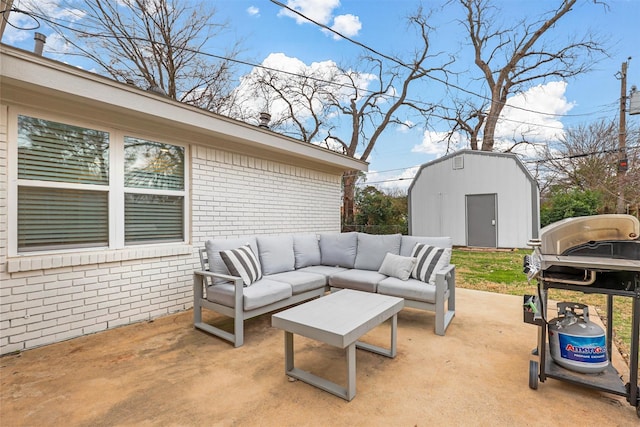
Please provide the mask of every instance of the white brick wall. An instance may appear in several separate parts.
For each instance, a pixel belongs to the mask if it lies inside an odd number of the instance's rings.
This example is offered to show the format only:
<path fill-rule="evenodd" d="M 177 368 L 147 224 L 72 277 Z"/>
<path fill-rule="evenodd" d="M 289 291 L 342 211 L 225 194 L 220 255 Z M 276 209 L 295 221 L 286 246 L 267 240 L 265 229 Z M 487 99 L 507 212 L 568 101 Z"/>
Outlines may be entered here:
<path fill-rule="evenodd" d="M 340 175 L 321 172 L 199 146 L 191 146 L 192 164 L 192 246 L 181 245 L 47 256 L 7 259 L 7 166 L 6 109 L 1 110 L 0 145 L 0 257 L 0 354 L 19 351 L 169 314 L 192 307 L 192 271 L 200 266 L 197 251 L 208 238 L 220 236 L 230 237 L 251 234 L 278 234 L 291 232 L 340 231 Z"/>

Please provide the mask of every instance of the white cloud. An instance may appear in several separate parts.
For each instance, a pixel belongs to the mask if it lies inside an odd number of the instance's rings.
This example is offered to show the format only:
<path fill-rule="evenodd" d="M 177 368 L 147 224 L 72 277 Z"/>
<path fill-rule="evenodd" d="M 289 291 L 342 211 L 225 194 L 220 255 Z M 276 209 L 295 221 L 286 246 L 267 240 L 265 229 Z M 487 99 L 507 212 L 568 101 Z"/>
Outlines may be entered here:
<path fill-rule="evenodd" d="M 356 36 L 362 28 L 362 25 L 358 17 L 351 14 L 344 15 L 340 15 L 335 17 L 331 28 L 335 31 L 345 36 L 350 37 Z M 340 40 L 342 38 L 334 33 L 332 37 L 336 40 Z"/>
<path fill-rule="evenodd" d="M 283 86 L 290 80 L 292 85 L 296 85 L 296 75 L 312 76 L 320 81 L 336 81 L 338 85 L 343 78 L 345 85 L 334 87 L 334 94 L 340 99 L 345 99 L 353 95 L 353 90 L 349 89 L 349 80 L 345 77 L 335 77 L 340 73 L 335 61 L 330 60 L 315 62 L 308 65 L 297 58 L 289 57 L 282 53 L 272 53 L 260 64 L 269 69 L 281 70 L 285 72 L 278 76 Z M 254 93 L 253 80 L 265 72 L 263 68 L 256 67 L 248 74 L 243 77 L 241 83 L 236 90 L 236 98 L 244 100 L 242 104 L 246 115 L 258 118 L 258 113 L 268 108 L 269 112 L 272 116 L 272 121 L 285 115 L 289 107 L 283 102 L 277 99 L 270 98 L 269 93 Z M 366 89 L 371 81 L 377 79 L 373 74 L 355 74 L 351 76 L 360 89 Z M 303 109 L 296 112 L 296 116 L 302 119 L 310 118 L 310 112 Z M 315 108 L 319 109 L 323 100 L 318 98 L 314 101 Z"/>
<path fill-rule="evenodd" d="M 415 125 L 414 121 L 409 120 L 405 120 L 400 126 L 400 124 L 396 126 L 397 131 L 404 134 L 408 133 Z"/>
<path fill-rule="evenodd" d="M 8 25 L 5 28 L 2 41 L 8 44 L 16 44 L 33 40 L 33 30 L 45 34 L 48 40 L 55 34 L 51 31 L 47 33 L 47 29 L 41 21 L 33 17 L 28 13 L 19 13 L 13 10 L 9 15 Z M 73 22 L 81 20 L 86 14 L 83 10 L 71 8 L 64 0 L 23 0 L 19 2 L 14 2 L 14 7 L 27 12 L 32 12 L 37 15 L 45 15 L 48 19 L 57 20 L 59 19 Z M 27 48 L 25 45 L 21 48 Z"/>
<path fill-rule="evenodd" d="M 415 153 L 419 153 L 431 155 L 438 157 L 445 155 L 447 151 L 448 144 L 450 144 L 452 150 L 456 151 L 460 149 L 465 148 L 468 144 L 466 137 L 458 132 L 455 132 L 447 141 L 448 135 L 446 131 L 441 132 L 425 130 L 422 141 L 419 145 L 414 146 L 411 151 Z"/>
<path fill-rule="evenodd" d="M 496 128 L 496 140 L 501 140 L 507 143 L 524 138 L 531 141 L 540 141 L 557 140 L 564 132 L 564 127 L 559 117 L 572 109 L 574 104 L 567 101 L 565 94 L 567 83 L 562 81 L 558 81 L 532 87 L 525 92 L 509 97 Z"/>
<path fill-rule="evenodd" d="M 340 0 L 287 0 L 287 6 L 299 12 L 303 15 L 320 24 L 328 26 L 335 31 L 347 37 L 352 37 L 357 35 L 363 27 L 358 16 L 351 14 L 344 14 L 333 17 L 334 10 L 340 6 Z M 298 24 L 310 23 L 307 19 L 286 9 L 282 9 L 278 14 L 280 16 L 287 16 L 295 19 Z M 337 40 L 341 40 L 341 37 L 323 27 L 321 31 Z"/>
<path fill-rule="evenodd" d="M 389 192 L 395 190 L 407 191 L 412 182 L 414 177 L 420 166 L 414 166 L 398 171 L 392 171 L 388 172 L 382 171 L 369 171 L 366 176 L 366 181 L 361 183 L 360 186 L 372 185 L 379 189 L 379 190 Z"/>
<path fill-rule="evenodd" d="M 73 47 L 68 43 L 67 43 L 63 37 L 56 33 L 54 33 L 47 37 L 45 48 L 45 52 L 55 53 L 57 55 L 63 55 L 72 51 L 73 51 Z"/>
<path fill-rule="evenodd" d="M 327 25 L 331 20 L 334 9 L 340 6 L 340 0 L 287 0 L 287 6 L 295 10 L 317 22 Z M 295 19 L 298 24 L 308 23 L 309 21 L 294 13 L 288 10 L 284 9 L 279 12 L 279 15 L 291 17 Z"/>
<path fill-rule="evenodd" d="M 247 8 L 247 13 L 251 16 L 256 16 L 256 17 L 260 16 L 260 12 L 259 8 L 254 6 L 251 6 Z"/>
<path fill-rule="evenodd" d="M 525 139 L 530 142 L 541 144 L 558 140 L 564 133 L 564 127 L 559 117 L 573 108 L 574 103 L 567 101 L 565 94 L 567 82 L 558 81 L 535 86 L 524 92 L 509 97 L 496 128 L 494 147 L 496 151 L 502 151 L 508 149 L 516 142 Z M 446 154 L 447 144 L 447 131 L 426 131 L 420 144 L 413 147 L 412 152 L 428 154 L 439 156 Z M 451 138 L 451 149 L 456 150 L 469 148 L 469 142 L 466 134 L 456 133 Z M 530 156 L 535 156 L 535 148 L 531 145 L 520 145 L 514 152 Z"/>

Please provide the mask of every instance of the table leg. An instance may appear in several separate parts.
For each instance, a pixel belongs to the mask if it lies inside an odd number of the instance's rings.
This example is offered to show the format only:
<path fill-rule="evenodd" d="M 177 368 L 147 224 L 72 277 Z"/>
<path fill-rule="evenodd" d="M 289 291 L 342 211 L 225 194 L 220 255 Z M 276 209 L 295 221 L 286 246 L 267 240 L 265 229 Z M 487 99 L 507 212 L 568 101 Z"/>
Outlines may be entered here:
<path fill-rule="evenodd" d="M 346 348 L 347 374 L 346 400 L 351 401 L 356 393 L 356 347 L 355 342 Z"/>
<path fill-rule="evenodd" d="M 391 337 L 390 348 L 386 349 L 382 347 L 371 344 L 365 343 L 360 341 L 356 341 L 356 346 L 361 349 L 392 358 L 396 357 L 397 349 L 397 314 L 392 316 L 391 327 Z"/>
<path fill-rule="evenodd" d="M 294 352 L 293 337 L 293 333 L 285 331 L 285 372 L 290 372 L 294 367 Z"/>

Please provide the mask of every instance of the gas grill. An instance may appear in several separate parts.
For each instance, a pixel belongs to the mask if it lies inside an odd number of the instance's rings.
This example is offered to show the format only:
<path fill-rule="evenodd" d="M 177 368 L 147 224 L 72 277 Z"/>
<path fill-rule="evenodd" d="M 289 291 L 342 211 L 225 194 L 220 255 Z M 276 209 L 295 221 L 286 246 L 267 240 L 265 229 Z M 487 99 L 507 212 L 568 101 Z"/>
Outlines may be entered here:
<path fill-rule="evenodd" d="M 640 221 L 633 216 L 610 214 L 565 219 L 543 228 L 540 233 L 540 238 L 529 242 L 534 249 L 532 254 L 524 257 L 524 270 L 530 281 L 536 279 L 538 286 L 538 295 L 525 297 L 524 321 L 539 326 L 538 346 L 532 353 L 529 376 L 529 387 L 537 389 L 539 379 L 543 383 L 548 377 L 571 382 L 626 397 L 640 418 L 640 397 L 638 387 L 638 355 L 640 327 Z M 613 296 L 632 297 L 632 321 L 629 384 L 622 384 L 619 374 L 611 364 L 600 374 L 577 373 L 566 369 L 553 362 L 549 354 L 547 310 L 547 290 L 553 288 L 588 293 L 607 294 L 606 351 L 611 356 L 613 329 Z"/>

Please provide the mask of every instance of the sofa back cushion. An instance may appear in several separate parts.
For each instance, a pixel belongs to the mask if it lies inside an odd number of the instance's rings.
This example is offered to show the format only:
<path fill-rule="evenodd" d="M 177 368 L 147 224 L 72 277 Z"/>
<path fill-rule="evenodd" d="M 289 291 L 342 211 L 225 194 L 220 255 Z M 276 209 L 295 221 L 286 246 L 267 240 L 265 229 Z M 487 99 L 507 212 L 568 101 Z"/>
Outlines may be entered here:
<path fill-rule="evenodd" d="M 321 254 L 321 265 L 338 266 L 348 268 L 354 268 L 357 249 L 357 232 L 349 232 L 345 233 L 321 233 L 319 242 Z"/>
<path fill-rule="evenodd" d="M 405 256 L 411 256 L 414 248 L 417 243 L 421 243 L 442 248 L 452 248 L 452 237 L 435 237 L 413 236 L 409 236 L 403 235 L 401 240 L 400 255 Z"/>
<path fill-rule="evenodd" d="M 401 240 L 402 234 L 376 235 L 361 233 L 357 233 L 357 253 L 354 266 L 358 269 L 367 270 L 378 271 L 387 253 L 398 255 L 400 250 Z"/>
<path fill-rule="evenodd" d="M 295 266 L 293 235 L 282 235 L 280 236 L 256 236 L 262 272 L 266 275 L 273 274 L 294 270 Z"/>
<path fill-rule="evenodd" d="M 301 235 L 293 235 L 293 245 L 295 261 L 295 269 L 311 266 L 316 266 L 321 264 L 321 256 L 318 236 L 315 234 L 305 234 Z"/>
<path fill-rule="evenodd" d="M 222 259 L 219 252 L 222 250 L 236 249 L 247 244 L 250 246 L 254 254 L 258 254 L 257 242 L 255 236 L 249 236 L 245 237 L 228 239 L 210 239 L 205 242 L 205 246 L 209 263 L 209 271 L 216 273 L 229 275 L 230 273 Z M 226 282 L 222 279 L 214 279 L 213 283 L 216 284 Z"/>

